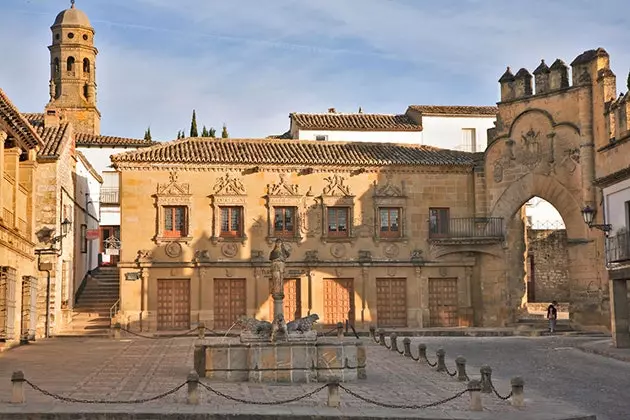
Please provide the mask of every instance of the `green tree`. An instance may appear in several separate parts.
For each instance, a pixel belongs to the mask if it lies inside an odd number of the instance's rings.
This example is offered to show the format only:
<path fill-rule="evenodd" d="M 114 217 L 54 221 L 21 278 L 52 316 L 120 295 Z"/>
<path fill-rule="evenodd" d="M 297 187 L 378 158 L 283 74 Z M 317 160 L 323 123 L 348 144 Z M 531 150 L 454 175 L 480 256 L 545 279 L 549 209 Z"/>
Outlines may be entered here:
<path fill-rule="evenodd" d="M 628 92 L 630 92 L 630 72 L 628 73 L 627 84 Z"/>
<path fill-rule="evenodd" d="M 198 131 L 197 127 L 196 114 L 195 110 L 193 110 L 191 125 L 190 132 L 190 137 L 198 137 Z"/>
<path fill-rule="evenodd" d="M 178 129 L 177 135 L 177 139 L 180 139 L 181 137 L 181 133 Z"/>
<path fill-rule="evenodd" d="M 144 136 L 144 140 L 151 141 L 152 139 L 151 133 L 150 130 L 150 125 L 145 132 Z"/>
<path fill-rule="evenodd" d="M 209 137 L 208 135 L 208 131 L 205 125 L 204 125 L 202 129 L 201 137 Z"/>
<path fill-rule="evenodd" d="M 221 136 L 223 138 L 229 138 L 229 136 L 226 125 L 224 123 Z"/>
<path fill-rule="evenodd" d="M 211 128 L 208 131 L 208 137 L 215 138 L 216 136 L 216 131 L 213 127 L 209 127 Z"/>

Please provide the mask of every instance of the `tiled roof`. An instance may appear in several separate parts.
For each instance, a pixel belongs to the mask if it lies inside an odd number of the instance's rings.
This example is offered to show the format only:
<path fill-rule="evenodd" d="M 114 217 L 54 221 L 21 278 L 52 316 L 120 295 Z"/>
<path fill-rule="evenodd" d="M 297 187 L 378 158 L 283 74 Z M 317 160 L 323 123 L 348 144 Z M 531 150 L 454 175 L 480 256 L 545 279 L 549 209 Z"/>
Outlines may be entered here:
<path fill-rule="evenodd" d="M 355 113 L 351 114 L 330 112 L 332 113 L 309 114 L 301 113 L 291 113 L 290 118 L 300 129 L 315 130 L 337 130 L 360 131 L 364 130 L 401 131 L 421 131 L 422 127 L 406 115 L 371 114 Z"/>
<path fill-rule="evenodd" d="M 414 111 L 419 112 L 425 115 L 431 114 L 436 115 L 482 115 L 495 116 L 498 112 L 498 107 L 494 106 L 449 106 L 427 105 L 410 105 L 409 108 Z"/>
<path fill-rule="evenodd" d="M 75 133 L 75 141 L 77 147 L 132 147 L 146 147 L 158 143 L 153 141 L 149 141 L 142 139 L 127 138 L 111 136 L 94 135 L 86 133 Z M 43 130 L 44 124 L 44 113 L 24 113 L 23 116 L 30 122 L 32 126 L 37 128 L 41 127 Z M 48 136 L 54 136 L 54 131 L 58 128 L 47 128 L 46 131 Z"/>
<path fill-rule="evenodd" d="M 140 139 L 119 137 L 111 136 L 95 135 L 84 133 L 78 133 L 75 135 L 76 147 L 88 147 L 92 146 L 105 147 L 146 147 L 160 143 L 155 141 Z"/>
<path fill-rule="evenodd" d="M 34 129 L 29 123 L 27 119 L 22 116 L 16 107 L 12 103 L 6 94 L 0 88 L 0 116 L 5 122 L 10 130 L 16 135 L 20 137 L 20 141 L 24 142 L 27 147 L 32 148 L 42 145 L 42 141 L 37 134 Z"/>
<path fill-rule="evenodd" d="M 69 127 L 69 123 L 63 123 L 56 127 L 44 127 L 44 114 L 40 113 L 24 113 L 23 115 L 34 129 L 43 141 L 44 145 L 38 152 L 38 157 L 43 158 L 55 158 L 59 156 L 59 152 L 65 135 Z"/>
<path fill-rule="evenodd" d="M 102 184 L 103 180 L 101 176 L 95 169 L 91 164 L 84 154 L 77 150 L 76 149 L 76 154 L 77 158 L 81 161 L 90 173 L 96 180 Z"/>
<path fill-rule="evenodd" d="M 186 138 L 134 151 L 113 155 L 111 159 L 115 166 L 119 164 L 147 163 L 222 164 L 298 165 L 339 166 L 436 165 L 447 165 L 468 166 L 473 164 L 474 154 L 420 145 L 384 143 L 344 142 L 326 142 L 262 139 L 236 139 Z"/>
<path fill-rule="evenodd" d="M 265 137 L 268 139 L 292 139 L 291 131 L 289 130 L 284 133 L 279 135 L 272 135 Z"/>

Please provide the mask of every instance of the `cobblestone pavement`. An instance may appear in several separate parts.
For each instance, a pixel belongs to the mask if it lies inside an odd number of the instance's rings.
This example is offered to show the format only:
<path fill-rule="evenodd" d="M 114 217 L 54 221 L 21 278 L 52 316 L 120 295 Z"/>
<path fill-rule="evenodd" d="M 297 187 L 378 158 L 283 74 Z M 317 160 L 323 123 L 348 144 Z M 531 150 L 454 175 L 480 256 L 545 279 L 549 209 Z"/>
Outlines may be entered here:
<path fill-rule="evenodd" d="M 487 364 L 493 368 L 493 377 L 498 380 L 517 375 L 524 377 L 526 393 L 532 389 L 544 394 L 549 400 L 562 400 L 575 406 L 584 411 L 597 415 L 597 420 L 624 420 L 630 418 L 630 398 L 628 398 L 628 387 L 630 383 L 630 363 L 584 352 L 577 348 L 603 341 L 599 338 L 550 336 L 530 338 L 522 337 L 510 337 L 498 338 L 492 337 L 474 338 L 426 337 L 412 339 L 412 343 L 426 343 L 429 352 L 434 353 L 438 347 L 443 347 L 447 354 L 447 359 L 453 359 L 460 354 L 466 357 L 471 372 L 478 373 L 480 365 Z"/>
<path fill-rule="evenodd" d="M 52 339 L 13 349 L 0 355 L 0 411 L 7 409 L 11 393 L 10 377 L 13 371 L 23 370 L 27 379 L 44 389 L 60 395 L 79 399 L 128 400 L 155 396 L 184 383 L 193 366 L 194 338 L 148 339 L 130 337 L 119 341 L 97 338 Z M 423 363 L 413 361 L 375 344 L 366 338 L 368 354 L 368 379 L 345 385 L 350 389 L 368 399 L 397 405 L 423 404 L 447 398 L 465 389 L 465 384 L 433 370 Z M 220 392 L 236 398 L 257 401 L 273 401 L 294 398 L 313 390 L 323 384 L 299 384 L 288 385 L 210 382 L 204 379 L 203 382 Z M 459 346 L 467 354 L 480 353 L 475 343 L 480 341 L 482 352 L 505 339 L 482 340 L 478 338 L 459 343 L 451 339 L 423 339 L 412 339 L 434 344 L 445 342 L 444 348 Z M 560 413 L 571 411 L 571 407 L 559 402 L 549 401 L 527 388 L 527 399 L 532 402 L 526 410 Z M 201 400 L 205 407 L 239 411 L 256 409 L 201 390 Z M 54 400 L 27 387 L 27 406 L 45 409 L 53 409 L 72 404 Z M 185 388 L 155 402 L 141 404 L 150 409 L 168 409 L 185 404 Z M 491 413 L 508 415 L 517 411 L 506 402 L 490 395 L 484 395 L 484 409 Z M 428 411 L 438 415 L 468 410 L 468 394 Z M 286 405 L 294 407 L 325 407 L 326 389 L 315 395 Z M 371 409 L 374 405 L 341 392 L 342 403 L 345 408 Z M 525 372 L 515 369 L 505 369 L 499 364 L 497 374 L 523 374 L 531 371 L 521 360 L 520 365 Z M 509 393 L 509 376 L 497 377 L 495 384 L 501 393 Z M 450 368 L 454 369 L 453 357 L 448 359 Z M 514 356 L 509 352 L 500 357 L 509 358 Z M 84 404 L 77 404 L 77 409 L 85 408 Z M 521 352 L 523 358 L 528 358 L 527 354 Z M 417 355 L 417 345 L 412 351 Z"/>

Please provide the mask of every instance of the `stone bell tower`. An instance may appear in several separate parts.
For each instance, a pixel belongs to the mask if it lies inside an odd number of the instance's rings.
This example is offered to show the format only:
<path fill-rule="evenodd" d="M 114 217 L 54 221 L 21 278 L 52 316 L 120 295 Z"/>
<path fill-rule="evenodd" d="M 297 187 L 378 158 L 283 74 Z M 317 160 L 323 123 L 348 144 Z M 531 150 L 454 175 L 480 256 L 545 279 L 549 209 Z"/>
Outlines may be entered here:
<path fill-rule="evenodd" d="M 49 47 L 51 72 L 50 81 L 50 100 L 45 109 L 45 127 L 56 127 L 62 122 L 71 122 L 76 132 L 95 134 L 100 134 L 100 113 L 97 108 L 96 91 L 96 56 L 98 52 L 94 45 L 94 31 L 86 14 L 75 7 L 75 1 L 71 0 L 71 7 L 59 13 L 51 27 L 52 35 L 52 43 Z"/>

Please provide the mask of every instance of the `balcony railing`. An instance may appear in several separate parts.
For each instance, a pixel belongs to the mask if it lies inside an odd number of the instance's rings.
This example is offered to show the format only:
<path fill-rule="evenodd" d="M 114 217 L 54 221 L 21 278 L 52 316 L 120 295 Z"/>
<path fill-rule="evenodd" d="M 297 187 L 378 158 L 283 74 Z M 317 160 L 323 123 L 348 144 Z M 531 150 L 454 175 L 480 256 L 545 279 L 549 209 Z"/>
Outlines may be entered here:
<path fill-rule="evenodd" d="M 489 238 L 498 239 L 503 238 L 503 218 L 494 217 L 486 218 L 473 217 L 471 218 L 451 218 L 446 221 L 442 221 L 441 223 L 429 222 L 429 239 L 452 239 Z"/>
<path fill-rule="evenodd" d="M 119 204 L 119 188 L 102 188 L 100 191 L 100 204 Z"/>
<path fill-rule="evenodd" d="M 630 232 L 618 232 L 613 236 L 606 237 L 606 246 L 605 250 L 606 254 L 606 261 L 609 263 L 613 263 L 630 262 Z"/>

